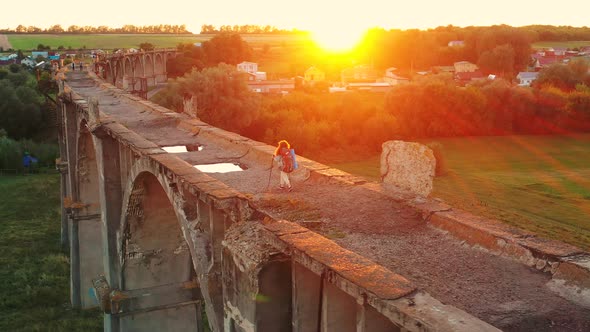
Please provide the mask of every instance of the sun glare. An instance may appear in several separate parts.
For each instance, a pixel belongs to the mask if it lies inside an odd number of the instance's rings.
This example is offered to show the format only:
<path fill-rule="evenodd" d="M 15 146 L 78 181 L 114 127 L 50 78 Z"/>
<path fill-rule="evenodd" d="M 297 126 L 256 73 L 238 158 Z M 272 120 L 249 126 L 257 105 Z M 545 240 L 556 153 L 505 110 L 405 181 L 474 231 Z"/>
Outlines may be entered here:
<path fill-rule="evenodd" d="M 361 41 L 364 31 L 359 31 L 332 29 L 317 29 L 312 32 L 312 38 L 320 47 L 329 52 L 346 52 L 350 51 Z"/>

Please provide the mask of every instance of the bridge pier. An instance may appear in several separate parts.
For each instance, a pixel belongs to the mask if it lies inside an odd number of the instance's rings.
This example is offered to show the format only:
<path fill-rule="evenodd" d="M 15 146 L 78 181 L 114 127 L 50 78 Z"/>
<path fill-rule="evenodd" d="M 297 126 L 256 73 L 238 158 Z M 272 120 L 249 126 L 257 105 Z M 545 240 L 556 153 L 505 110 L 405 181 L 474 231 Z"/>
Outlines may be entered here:
<path fill-rule="evenodd" d="M 104 275 L 108 283 L 112 288 L 119 289 L 121 284 L 121 270 L 118 249 L 118 240 L 117 238 L 120 233 L 119 229 L 121 222 L 123 195 L 121 182 L 120 149 L 119 143 L 111 137 L 97 133 L 94 140 L 96 147 L 96 152 L 99 157 L 98 166 L 100 182 L 99 191 L 101 206 L 101 236 L 103 252 L 103 259 Z M 119 331 L 120 327 L 119 317 L 113 315 L 109 312 L 104 314 L 104 329 L 106 332 Z"/>
<path fill-rule="evenodd" d="M 64 135 L 66 140 L 65 148 L 68 172 L 66 182 L 67 188 L 65 191 L 68 195 L 64 200 L 64 206 L 66 209 L 67 220 L 68 246 L 70 250 L 70 298 L 73 308 L 81 308 L 81 291 L 80 284 L 79 251 L 78 226 L 72 218 L 72 212 L 71 207 L 77 196 L 76 179 L 78 128 L 77 106 L 73 103 L 65 105 L 64 114 Z"/>

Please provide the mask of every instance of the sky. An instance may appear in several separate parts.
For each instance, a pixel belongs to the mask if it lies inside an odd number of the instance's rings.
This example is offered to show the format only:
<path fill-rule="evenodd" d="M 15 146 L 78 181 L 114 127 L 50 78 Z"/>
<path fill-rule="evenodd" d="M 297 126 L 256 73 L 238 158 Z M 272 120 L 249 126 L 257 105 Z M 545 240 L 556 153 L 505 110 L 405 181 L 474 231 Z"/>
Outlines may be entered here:
<path fill-rule="evenodd" d="M 518 26 L 534 24 L 590 26 L 590 0 L 554 1 L 550 3 L 542 0 L 410 0 L 364 0 L 360 1 L 336 0 L 168 0 L 161 1 L 113 0 L 103 0 L 95 2 L 50 2 L 38 0 L 28 0 L 26 8 L 19 1 L 4 1 L 0 18 L 0 28 L 16 28 L 19 24 L 46 28 L 59 23 L 65 30 L 71 25 L 120 27 L 126 24 L 138 25 L 185 24 L 190 31 L 198 34 L 202 24 L 211 24 L 215 26 L 252 24 L 259 25 L 271 25 L 279 28 L 309 30 L 313 32 L 350 33 L 361 33 L 372 27 L 408 29 L 413 28 L 424 29 L 450 25 L 462 27 L 471 25 L 484 26 L 503 24 Z"/>

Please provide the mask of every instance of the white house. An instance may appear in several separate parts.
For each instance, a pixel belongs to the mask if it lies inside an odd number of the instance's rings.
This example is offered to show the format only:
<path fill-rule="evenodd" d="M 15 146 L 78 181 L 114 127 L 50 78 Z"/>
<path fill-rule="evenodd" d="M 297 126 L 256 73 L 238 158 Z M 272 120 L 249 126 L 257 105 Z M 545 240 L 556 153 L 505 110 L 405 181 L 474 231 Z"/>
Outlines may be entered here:
<path fill-rule="evenodd" d="M 516 77 L 519 82 L 519 86 L 530 86 L 533 81 L 537 78 L 539 73 L 537 72 L 519 72 L 519 73 Z"/>
<path fill-rule="evenodd" d="M 465 41 L 461 40 L 453 40 L 448 42 L 448 47 L 464 47 L 465 45 Z"/>
<path fill-rule="evenodd" d="M 24 65 L 31 68 L 35 67 L 37 63 L 35 60 L 30 57 L 27 57 L 21 60 L 21 65 Z"/>
<path fill-rule="evenodd" d="M 246 62 L 247 61 L 237 64 L 237 70 L 240 71 L 248 73 L 254 73 L 258 72 L 258 64 L 253 62 Z"/>

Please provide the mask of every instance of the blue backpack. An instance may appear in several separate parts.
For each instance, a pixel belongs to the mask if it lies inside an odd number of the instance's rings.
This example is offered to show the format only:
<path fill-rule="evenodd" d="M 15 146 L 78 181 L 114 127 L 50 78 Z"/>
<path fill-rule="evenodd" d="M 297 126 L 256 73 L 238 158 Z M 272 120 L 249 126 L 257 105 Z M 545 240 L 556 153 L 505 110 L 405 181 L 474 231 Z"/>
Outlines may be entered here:
<path fill-rule="evenodd" d="M 281 153 L 283 167 L 282 165 L 282 171 L 286 173 L 289 173 L 298 168 L 298 166 L 295 155 L 294 149 L 283 149 L 286 151 L 282 152 Z"/>

